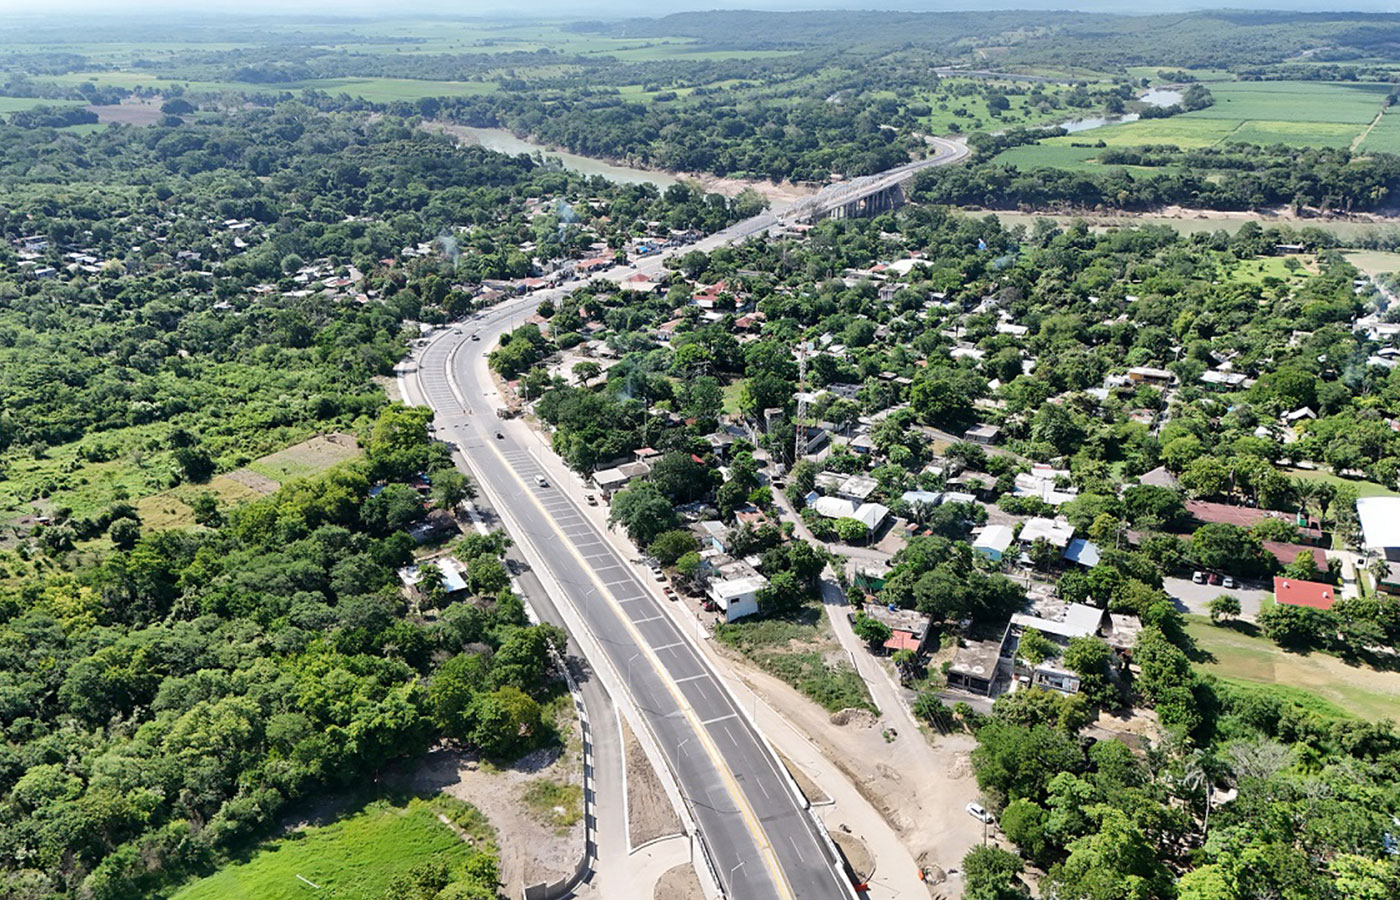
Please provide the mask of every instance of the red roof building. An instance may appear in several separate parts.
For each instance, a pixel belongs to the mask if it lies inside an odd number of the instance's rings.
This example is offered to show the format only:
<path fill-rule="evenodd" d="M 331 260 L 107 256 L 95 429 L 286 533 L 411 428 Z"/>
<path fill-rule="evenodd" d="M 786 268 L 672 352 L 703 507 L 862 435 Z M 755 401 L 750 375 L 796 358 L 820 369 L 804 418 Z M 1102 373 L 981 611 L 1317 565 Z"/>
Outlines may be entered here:
<path fill-rule="evenodd" d="M 1335 588 L 1331 585 L 1320 583 L 1281 578 L 1276 576 L 1274 580 L 1274 595 L 1277 602 L 1282 604 L 1305 607 L 1322 610 L 1330 610 L 1336 601 Z"/>

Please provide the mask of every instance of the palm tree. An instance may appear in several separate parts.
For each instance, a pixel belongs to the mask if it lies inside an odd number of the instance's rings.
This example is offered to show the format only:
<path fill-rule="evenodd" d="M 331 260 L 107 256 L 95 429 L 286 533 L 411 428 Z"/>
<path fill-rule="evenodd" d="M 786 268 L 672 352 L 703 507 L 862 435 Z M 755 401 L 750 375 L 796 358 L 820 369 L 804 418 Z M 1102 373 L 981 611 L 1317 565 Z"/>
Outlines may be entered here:
<path fill-rule="evenodd" d="M 1208 835 L 1209 816 L 1214 786 L 1221 769 L 1220 761 L 1212 754 L 1202 748 L 1193 748 L 1183 759 L 1183 773 L 1179 783 L 1193 795 L 1204 793 L 1205 809 L 1202 830 L 1202 840 Z"/>
<path fill-rule="evenodd" d="M 1367 563 L 1366 570 L 1372 577 L 1374 581 L 1374 585 L 1377 590 L 1390 574 L 1391 566 L 1390 562 L 1382 555 L 1378 555 Z"/>
<path fill-rule="evenodd" d="M 1292 490 L 1298 501 L 1300 513 L 1307 519 L 1311 518 L 1312 505 L 1318 496 L 1318 483 L 1310 479 L 1295 476 L 1292 480 Z"/>

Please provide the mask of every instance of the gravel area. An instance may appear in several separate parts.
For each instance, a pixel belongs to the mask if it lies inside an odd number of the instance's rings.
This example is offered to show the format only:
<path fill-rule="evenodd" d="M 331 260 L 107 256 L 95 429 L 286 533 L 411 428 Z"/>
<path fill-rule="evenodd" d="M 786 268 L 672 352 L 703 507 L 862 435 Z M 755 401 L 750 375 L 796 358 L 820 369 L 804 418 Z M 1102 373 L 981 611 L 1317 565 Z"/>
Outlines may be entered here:
<path fill-rule="evenodd" d="M 627 786 L 627 814 L 630 846 L 635 847 L 660 838 L 682 833 L 682 823 L 676 813 L 659 777 L 638 740 L 626 723 L 621 723 L 624 742 Z"/>

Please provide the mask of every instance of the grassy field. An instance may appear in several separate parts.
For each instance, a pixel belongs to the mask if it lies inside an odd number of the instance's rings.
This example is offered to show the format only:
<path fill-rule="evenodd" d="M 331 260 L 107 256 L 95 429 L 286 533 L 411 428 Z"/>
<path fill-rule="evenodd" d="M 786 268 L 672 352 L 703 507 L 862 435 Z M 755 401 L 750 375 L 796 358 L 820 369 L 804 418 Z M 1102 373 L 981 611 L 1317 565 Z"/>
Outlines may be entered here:
<path fill-rule="evenodd" d="M 1300 254 L 1291 254 L 1286 256 L 1260 258 L 1242 261 L 1230 268 L 1226 275 L 1229 281 L 1237 283 L 1262 284 L 1269 279 L 1275 279 L 1292 287 L 1299 287 L 1315 274 L 1309 270 L 1316 265 L 1314 257 Z M 1298 268 L 1290 268 L 1286 260 L 1294 260 Z"/>
<path fill-rule="evenodd" d="M 1397 496 L 1397 493 L 1377 483 L 1343 478 L 1332 473 L 1318 470 L 1285 469 L 1283 473 L 1292 478 L 1299 478 L 1316 481 L 1322 481 L 1338 486 L 1347 485 L 1356 489 L 1359 497 L 1391 496 Z"/>
<path fill-rule="evenodd" d="M 459 96 L 473 96 L 494 92 L 498 86 L 492 82 L 460 82 L 389 78 L 336 78 L 282 83 L 260 84 L 226 81 L 194 81 L 142 72 L 111 71 L 74 73 L 53 76 L 47 80 L 62 84 L 77 85 L 89 80 L 95 84 L 134 89 L 140 87 L 161 89 L 173 84 L 183 85 L 190 93 L 222 93 L 227 92 L 262 93 L 286 91 L 319 90 L 333 95 L 344 93 L 378 103 L 412 101 L 426 97 Z"/>
<path fill-rule="evenodd" d="M 1358 222 L 1320 220 L 1286 221 L 1246 212 L 1205 215 L 1199 214 L 1189 217 L 1149 214 L 1120 213 L 1108 215 L 1083 215 L 1079 216 L 998 211 L 996 215 L 1004 226 L 1010 227 L 1021 223 L 1030 228 L 1036 218 L 1049 218 L 1065 225 L 1079 217 L 1089 222 L 1092 230 L 1101 231 L 1111 228 L 1127 228 L 1153 225 L 1171 227 L 1186 235 L 1220 230 L 1234 234 L 1245 222 L 1255 222 L 1264 227 L 1285 225 L 1296 228 L 1304 226 L 1316 228 L 1333 234 L 1344 241 L 1385 236 L 1400 236 L 1400 226 L 1381 226 Z M 988 212 L 981 210 L 962 210 L 969 215 L 984 216 Z"/>
<path fill-rule="evenodd" d="M 792 686 L 830 712 L 853 708 L 875 710 L 870 696 L 862 679 L 848 661 L 831 631 L 822 607 L 814 605 L 803 608 L 792 618 L 778 619 L 749 618 L 720 627 L 715 634 L 720 643 L 737 651 L 761 668 Z"/>
<path fill-rule="evenodd" d="M 249 462 L 245 468 L 213 477 L 208 484 L 183 484 L 169 489 L 170 455 L 163 442 L 169 426 L 155 423 L 104 432 L 96 437 L 50 448 L 39 457 L 16 451 L 4 457 L 5 477 L 0 483 L 0 521 L 34 513 L 45 514 L 65 506 L 76 516 L 92 516 L 116 501 L 126 499 L 135 505 L 145 526 L 152 529 L 186 527 L 194 524 L 189 503 L 201 493 L 212 493 L 225 509 L 269 493 L 287 480 L 314 474 L 360 453 L 349 436 L 316 436 Z M 104 447 L 109 458 L 91 462 L 83 453 L 84 449 Z M 287 441 L 303 437 L 304 433 L 287 435 Z"/>
<path fill-rule="evenodd" d="M 1212 625 L 1205 616 L 1188 616 L 1187 630 L 1202 650 L 1213 657 L 1213 661 L 1198 665 L 1200 670 L 1230 681 L 1251 685 L 1265 685 L 1318 698 L 1354 716 L 1372 720 L 1400 718 L 1400 673 L 1379 671 L 1350 665 L 1335 657 L 1319 653 L 1304 655 L 1286 652 L 1267 639 Z"/>
<path fill-rule="evenodd" d="M 1153 144 L 1170 144 L 1186 149 L 1236 142 L 1348 148 L 1365 136 L 1362 149 L 1400 152 L 1400 114 L 1387 113 L 1368 135 L 1367 130 L 1382 108 L 1382 102 L 1390 89 L 1389 84 L 1286 81 L 1266 82 L 1230 82 L 1209 83 L 1215 102 L 1212 107 L 1164 119 L 1151 119 L 1110 125 L 1044 141 L 1040 145 L 1014 148 L 999 155 L 997 161 L 1028 167 L 1039 165 L 1075 169 L 1098 168 L 1087 160 L 1099 151 L 1086 145 L 1102 142 L 1106 147 L 1126 147 Z"/>
<path fill-rule="evenodd" d="M 1400 272 L 1400 253 L 1383 251 L 1362 250 L 1349 252 L 1344 254 L 1348 261 L 1360 271 L 1372 277 L 1382 274 Z"/>
<path fill-rule="evenodd" d="M 172 896 L 177 900 L 302 900 L 309 897 L 332 897 L 336 900 L 381 900 L 391 879 L 430 859 L 443 859 L 451 865 L 464 863 L 475 851 L 436 817 L 439 811 L 434 802 L 416 798 L 398 805 L 383 800 L 371 803 L 358 812 L 323 826 L 307 828 L 264 845 L 245 861 L 228 865 L 213 875 L 193 882 Z M 314 889 L 298 879 L 298 875 L 319 887 Z"/>
<path fill-rule="evenodd" d="M 29 109 L 38 106 L 69 107 L 83 105 L 76 102 L 38 98 L 0 96 L 0 114 L 6 114 Z"/>

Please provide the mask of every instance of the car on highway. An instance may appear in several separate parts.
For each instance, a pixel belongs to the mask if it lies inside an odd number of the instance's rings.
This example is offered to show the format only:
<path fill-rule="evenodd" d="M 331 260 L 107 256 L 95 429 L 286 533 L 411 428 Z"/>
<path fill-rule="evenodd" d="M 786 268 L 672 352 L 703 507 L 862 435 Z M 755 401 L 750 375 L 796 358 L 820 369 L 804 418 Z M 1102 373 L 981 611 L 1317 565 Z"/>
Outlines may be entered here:
<path fill-rule="evenodd" d="M 470 341 L 480 341 L 479 333 L 473 333 L 470 337 Z"/>
<path fill-rule="evenodd" d="M 543 488 L 548 487 L 548 483 L 545 477 L 541 473 L 534 476 L 536 482 L 539 487 Z"/>
<path fill-rule="evenodd" d="M 979 821 L 985 824 L 992 824 L 994 820 L 993 816 L 983 807 L 979 804 L 975 803 L 969 803 L 965 808 L 967 812 Z"/>
<path fill-rule="evenodd" d="M 461 334 L 462 332 L 460 328 L 454 328 L 453 330 L 453 334 Z"/>

